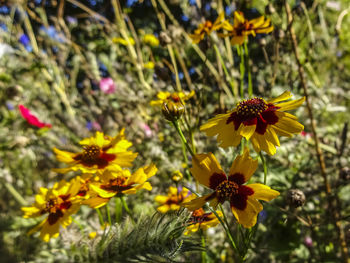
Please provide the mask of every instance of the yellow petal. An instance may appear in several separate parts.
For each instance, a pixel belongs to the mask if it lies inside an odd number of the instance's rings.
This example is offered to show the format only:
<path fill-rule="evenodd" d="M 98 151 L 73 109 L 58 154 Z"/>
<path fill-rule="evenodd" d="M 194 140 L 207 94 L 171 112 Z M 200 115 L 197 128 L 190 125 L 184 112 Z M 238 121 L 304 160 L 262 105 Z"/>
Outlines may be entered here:
<path fill-rule="evenodd" d="M 246 126 L 247 125 L 242 125 L 242 127 L 240 131 L 240 135 L 244 137 L 248 140 L 249 140 L 254 133 L 256 129 L 256 125 L 252 125 Z"/>
<path fill-rule="evenodd" d="M 281 103 L 276 105 L 276 106 L 280 107 L 279 111 L 286 111 L 294 109 L 302 105 L 305 100 L 305 97 L 303 97 L 297 100 L 293 100 L 286 102 Z"/>
<path fill-rule="evenodd" d="M 272 126 L 275 127 L 276 127 L 281 130 L 289 133 L 296 134 L 300 133 L 304 128 L 305 127 L 294 119 L 289 118 L 284 112 L 280 112 L 276 111 L 276 114 L 278 118 L 278 122 Z"/>
<path fill-rule="evenodd" d="M 212 194 L 210 194 L 194 199 L 192 201 L 183 203 L 180 205 L 183 206 L 192 211 L 196 210 L 197 209 L 202 208 L 205 203 L 213 198 L 217 198 Z"/>
<path fill-rule="evenodd" d="M 276 152 L 276 148 L 274 144 L 270 141 L 269 141 L 267 136 L 265 134 L 263 135 L 259 135 L 261 134 L 254 133 L 251 140 L 253 144 L 254 148 L 258 153 L 259 151 L 257 150 L 261 150 L 264 151 L 270 155 L 274 155 Z"/>
<path fill-rule="evenodd" d="M 249 23 L 253 25 L 253 28 L 258 28 L 264 24 L 264 20 L 265 20 L 264 16 L 260 16 L 260 17 L 250 20 Z"/>
<path fill-rule="evenodd" d="M 250 197 L 253 198 L 266 201 L 270 201 L 280 195 L 280 193 L 279 192 L 272 189 L 270 187 L 263 184 L 258 184 L 248 184 L 247 187 L 250 187 L 252 190 L 253 188 L 254 194 Z"/>
<path fill-rule="evenodd" d="M 54 153 L 55 152 L 57 160 L 61 162 L 67 163 L 71 163 L 76 161 L 73 158 L 78 154 L 74 153 L 68 152 L 60 150 L 56 148 L 53 148 Z"/>
<path fill-rule="evenodd" d="M 157 195 L 154 200 L 159 203 L 162 204 L 166 203 L 168 201 L 169 197 L 167 196 Z"/>
<path fill-rule="evenodd" d="M 233 213 L 239 223 L 243 225 L 243 227 L 248 228 L 252 227 L 256 224 L 257 220 L 257 217 L 258 213 L 262 211 L 263 207 L 258 201 L 248 197 L 247 201 L 247 205 L 245 209 L 241 210 L 231 206 L 232 213 Z"/>
<path fill-rule="evenodd" d="M 248 148 L 245 148 L 244 151 L 243 155 L 238 155 L 232 164 L 229 174 L 232 175 L 236 173 L 239 173 L 244 175 L 244 182 L 247 182 L 256 170 L 258 165 L 258 160 L 254 160 L 250 157 Z"/>
<path fill-rule="evenodd" d="M 109 192 L 104 190 L 97 186 L 93 184 L 90 184 L 90 189 L 96 192 L 100 197 L 105 198 L 110 198 L 116 195 L 116 192 Z"/>
<path fill-rule="evenodd" d="M 190 170 L 192 174 L 199 183 L 208 187 L 210 187 L 209 184 L 209 178 L 215 173 L 224 173 L 220 165 L 213 154 L 211 153 L 207 153 L 209 154 L 197 154 L 193 157 L 192 162 L 192 167 Z"/>
<path fill-rule="evenodd" d="M 244 42 L 246 38 L 246 36 L 233 36 L 231 40 L 231 44 L 234 45 L 242 45 Z"/>
<path fill-rule="evenodd" d="M 165 213 L 169 211 L 170 210 L 170 206 L 168 205 L 164 205 L 157 208 L 157 210 L 161 213 Z"/>
<path fill-rule="evenodd" d="M 292 97 L 292 96 L 291 92 L 287 91 L 285 91 L 285 92 L 278 96 L 278 97 L 271 99 L 266 102 L 271 103 L 273 104 L 277 102 L 286 100 Z"/>

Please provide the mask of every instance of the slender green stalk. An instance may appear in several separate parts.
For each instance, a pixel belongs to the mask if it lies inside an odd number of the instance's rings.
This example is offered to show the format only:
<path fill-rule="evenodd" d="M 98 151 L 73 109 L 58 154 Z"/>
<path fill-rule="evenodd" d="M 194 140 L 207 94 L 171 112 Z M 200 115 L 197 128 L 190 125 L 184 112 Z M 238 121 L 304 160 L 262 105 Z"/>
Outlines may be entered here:
<path fill-rule="evenodd" d="M 115 219 L 117 223 L 120 223 L 121 222 L 122 214 L 122 206 L 120 198 L 115 198 Z"/>
<path fill-rule="evenodd" d="M 243 100 L 244 94 L 244 81 L 245 69 L 244 54 L 243 47 L 238 45 L 237 50 L 238 55 L 240 55 L 240 95 Z"/>
<path fill-rule="evenodd" d="M 267 164 L 265 159 L 261 151 L 260 151 L 259 155 L 263 165 L 264 173 L 264 183 L 266 186 L 267 178 Z"/>
<path fill-rule="evenodd" d="M 133 216 L 123 196 L 121 197 L 120 198 L 120 199 L 122 203 L 123 207 L 129 216 L 133 224 L 135 224 L 135 222 L 133 218 Z"/>
<path fill-rule="evenodd" d="M 84 227 L 76 220 L 72 217 L 71 218 L 73 223 L 75 223 L 79 228 L 81 233 L 84 233 Z"/>
<path fill-rule="evenodd" d="M 231 87 L 232 92 L 233 96 L 235 96 L 237 95 L 236 88 L 234 84 L 234 80 L 231 77 L 227 69 L 223 59 L 218 48 L 216 44 L 214 42 L 213 46 L 220 61 L 223 69 L 225 73 L 227 79 Z"/>
<path fill-rule="evenodd" d="M 178 73 L 178 69 L 175 57 L 172 46 L 171 45 L 167 45 L 168 51 L 174 68 L 175 78 L 177 91 L 180 92 L 182 89 Z"/>
<path fill-rule="evenodd" d="M 4 182 L 4 184 L 6 188 L 11 194 L 18 202 L 20 204 L 23 206 L 26 206 L 27 204 L 26 200 L 22 197 L 20 193 L 18 193 L 18 192 L 12 185 L 12 184 L 6 182 L 5 184 Z"/>
<path fill-rule="evenodd" d="M 207 254 L 205 249 L 206 247 L 205 235 L 205 231 L 201 230 L 201 244 L 204 249 L 201 253 L 201 261 L 202 263 L 206 263 L 207 261 Z"/>
<path fill-rule="evenodd" d="M 106 225 L 105 224 L 102 214 L 99 208 L 97 208 L 95 209 L 98 215 L 100 224 L 102 226 Z"/>
<path fill-rule="evenodd" d="M 182 141 L 185 145 L 187 149 L 190 153 L 193 158 L 194 154 L 194 153 L 192 149 L 188 143 L 186 139 L 183 134 L 179 124 L 178 120 L 175 120 L 171 122 L 173 123 L 173 124 L 180 137 Z"/>
<path fill-rule="evenodd" d="M 247 41 L 245 41 L 244 44 L 244 50 L 246 58 L 245 57 L 246 62 L 246 66 L 248 73 L 248 92 L 249 98 L 251 98 L 253 93 L 252 80 L 251 71 L 249 63 L 249 50 L 247 45 Z"/>
<path fill-rule="evenodd" d="M 111 227 L 112 223 L 110 212 L 109 205 L 107 202 L 106 207 L 106 211 L 109 225 L 110 225 Z"/>

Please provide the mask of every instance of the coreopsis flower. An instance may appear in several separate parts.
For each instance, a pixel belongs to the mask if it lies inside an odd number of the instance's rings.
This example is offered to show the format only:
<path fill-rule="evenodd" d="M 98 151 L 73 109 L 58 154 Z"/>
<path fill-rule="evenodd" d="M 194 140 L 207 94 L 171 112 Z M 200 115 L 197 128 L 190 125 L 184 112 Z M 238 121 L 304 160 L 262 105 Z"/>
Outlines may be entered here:
<path fill-rule="evenodd" d="M 168 196 L 158 195 L 155 197 L 155 201 L 161 205 L 157 209 L 160 213 L 165 213 L 171 210 L 171 211 L 175 211 L 180 209 L 181 207 L 180 205 L 185 202 L 187 202 L 191 200 L 195 197 L 187 188 L 182 188 L 180 192 L 178 188 L 172 186 L 168 188 Z"/>
<path fill-rule="evenodd" d="M 193 233 L 198 231 L 199 229 L 206 230 L 211 227 L 215 227 L 219 222 L 218 218 L 217 218 L 213 212 L 205 213 L 203 209 L 201 208 L 200 208 L 192 212 L 191 216 L 188 222 L 187 222 L 189 225 L 184 233 L 184 235 L 189 235 Z M 222 213 L 220 211 L 216 211 L 217 215 L 221 217 L 222 217 Z"/>
<path fill-rule="evenodd" d="M 112 40 L 113 43 L 120 44 L 126 46 L 127 46 L 129 42 L 131 45 L 135 45 L 135 40 L 131 37 L 129 37 L 127 41 L 126 39 L 119 37 L 113 37 Z"/>
<path fill-rule="evenodd" d="M 285 112 L 299 107 L 304 101 L 305 97 L 295 100 L 279 103 L 288 99 L 292 96 L 290 92 L 285 92 L 278 97 L 266 101 L 261 98 L 255 98 L 242 101 L 237 104 L 237 107 L 225 114 L 220 114 L 210 120 L 205 124 L 200 127 L 200 130 L 206 132 L 207 136 L 214 136 L 218 134 L 217 140 L 223 148 L 231 146 L 237 146 L 243 137 L 251 141 L 256 152 L 264 151 L 271 155 L 276 154 L 276 146 L 281 146 L 277 135 L 291 137 L 295 134 L 299 133 L 303 130 L 304 126 L 298 122 L 295 116 Z"/>
<path fill-rule="evenodd" d="M 255 34 L 263 33 L 267 34 L 273 31 L 273 27 L 270 23 L 270 19 L 265 19 L 264 15 L 251 20 L 248 20 L 245 18 L 243 13 L 239 11 L 234 11 L 234 23 L 233 25 L 225 23 L 225 28 L 228 32 L 228 36 L 232 37 L 231 40 L 232 45 L 242 45 L 249 35 L 257 36 Z"/>
<path fill-rule="evenodd" d="M 47 216 L 41 223 L 28 232 L 28 235 L 40 230 L 40 236 L 46 243 L 52 238 L 58 237 L 59 233 L 59 226 L 65 227 L 71 224 L 72 220 L 70 216 L 78 211 L 80 207 L 80 201 L 76 197 L 80 187 L 76 180 L 71 184 L 63 180 L 61 182 L 57 183 L 50 189 L 44 188 L 40 188 L 40 193 L 35 198 L 35 203 L 30 207 L 23 207 L 21 208 L 24 213 L 24 218 L 32 218 L 39 217 L 46 214 Z"/>
<path fill-rule="evenodd" d="M 259 161 L 251 159 L 248 149 L 246 148 L 243 154 L 237 157 L 234 161 L 227 176 L 224 172 L 212 153 L 206 154 L 196 154 L 192 161 L 193 167 L 189 170 L 199 183 L 213 190 L 210 194 L 197 198 L 189 202 L 181 204 L 191 210 L 195 210 L 202 207 L 207 201 L 215 209 L 218 204 L 227 201 L 230 203 L 231 210 L 238 222 L 247 228 L 254 226 L 257 221 L 257 214 L 262 211 L 263 207 L 258 200 L 270 201 L 278 196 L 278 192 L 263 184 L 253 184 L 243 185 L 248 181 L 255 171 Z"/>
<path fill-rule="evenodd" d="M 22 116 L 27 122 L 29 124 L 36 127 L 41 128 L 45 128 L 43 127 L 50 128 L 53 126 L 51 124 L 40 122 L 37 117 L 32 114 L 30 110 L 22 105 L 19 105 L 19 109 Z"/>
<path fill-rule="evenodd" d="M 150 164 L 150 165 L 140 168 L 135 172 L 132 175 L 129 170 L 123 169 L 125 170 L 117 171 L 107 170 L 99 176 L 99 182 L 90 183 L 89 187 L 92 192 L 90 192 L 90 198 L 82 202 L 87 205 L 93 208 L 98 208 L 103 206 L 108 203 L 111 198 L 115 196 L 120 196 L 132 194 L 135 194 L 138 190 L 145 189 L 149 191 L 152 190 L 152 186 L 147 180 L 151 177 L 157 172 L 157 168 L 154 164 Z"/>
<path fill-rule="evenodd" d="M 215 21 L 214 23 L 208 20 L 203 23 L 199 24 L 197 29 L 194 32 L 194 34 L 189 34 L 189 37 L 192 39 L 193 43 L 197 44 L 202 40 L 204 39 L 205 35 L 209 35 L 208 36 L 214 31 L 216 31 L 224 27 L 226 28 L 227 23 L 223 23 L 224 19 L 224 12 L 221 12 L 218 17 Z"/>
<path fill-rule="evenodd" d="M 124 130 L 123 128 L 116 137 L 105 136 L 102 132 L 97 132 L 94 137 L 83 139 L 80 143 L 83 147 L 83 152 L 75 153 L 63 151 L 56 148 L 53 149 L 56 155 L 56 158 L 60 161 L 70 165 L 69 167 L 60 169 L 54 169 L 56 172 L 65 173 L 72 170 L 75 171 L 80 170 L 85 173 L 101 173 L 107 169 L 112 169 L 121 170 L 122 167 L 130 167 L 137 154 L 127 150 L 133 144 L 125 139 Z"/>
<path fill-rule="evenodd" d="M 193 97 L 195 94 L 194 90 L 193 90 L 189 93 L 179 92 L 175 92 L 171 93 L 166 91 L 167 92 L 158 92 L 157 96 L 158 100 L 154 100 L 150 102 L 150 105 L 153 106 L 161 106 L 165 103 L 166 103 L 170 101 L 175 103 L 182 102 L 184 105 L 186 101 Z"/>

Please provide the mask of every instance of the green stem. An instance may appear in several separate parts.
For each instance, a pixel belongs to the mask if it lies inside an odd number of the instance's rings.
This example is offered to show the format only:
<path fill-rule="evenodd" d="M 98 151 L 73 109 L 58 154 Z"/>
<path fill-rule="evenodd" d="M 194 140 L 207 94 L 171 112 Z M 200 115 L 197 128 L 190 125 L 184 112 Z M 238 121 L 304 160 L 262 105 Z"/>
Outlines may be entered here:
<path fill-rule="evenodd" d="M 121 197 L 120 198 L 120 199 L 125 210 L 129 216 L 133 224 L 135 224 L 135 222 L 133 218 L 133 216 L 123 196 Z"/>
<path fill-rule="evenodd" d="M 251 98 L 253 93 L 252 81 L 251 70 L 249 64 L 249 50 L 247 45 L 247 41 L 245 41 L 244 44 L 244 48 L 246 59 L 246 67 L 248 71 L 248 92 L 249 98 Z"/>
<path fill-rule="evenodd" d="M 240 95 L 243 100 L 244 94 L 244 80 L 245 70 L 244 53 L 243 48 L 242 46 L 238 46 L 237 49 L 237 51 L 240 56 Z"/>
<path fill-rule="evenodd" d="M 95 209 L 98 215 L 100 224 L 102 226 L 106 225 L 105 224 L 102 214 L 99 208 L 97 208 Z"/>
<path fill-rule="evenodd" d="M 225 73 L 227 79 L 231 87 L 232 93 L 235 97 L 236 95 L 236 91 L 234 83 L 234 81 L 230 76 L 227 69 L 223 59 L 218 48 L 216 44 L 214 42 L 213 46 L 220 61 L 223 69 Z"/>
<path fill-rule="evenodd" d="M 260 151 L 259 155 L 263 165 L 264 173 L 264 183 L 266 186 L 267 178 L 267 166 L 266 161 L 261 151 Z"/>
<path fill-rule="evenodd" d="M 109 225 L 110 225 L 111 227 L 112 223 L 110 212 L 109 205 L 107 202 L 106 207 L 106 211 Z"/>
<path fill-rule="evenodd" d="M 122 206 L 120 198 L 115 198 L 115 219 L 117 223 L 120 223 L 121 222 L 122 214 Z"/>
<path fill-rule="evenodd" d="M 202 246 L 204 249 L 201 254 L 202 258 L 202 263 L 206 263 L 207 261 L 206 247 L 205 235 L 205 231 L 201 230 L 201 242 Z"/>
<path fill-rule="evenodd" d="M 193 158 L 195 154 L 194 153 L 192 149 L 188 143 L 186 139 L 183 134 L 179 124 L 178 120 L 176 120 L 172 121 L 173 124 L 180 137 L 182 141 L 185 145 L 187 149 L 191 155 Z"/>
<path fill-rule="evenodd" d="M 12 185 L 12 184 L 6 182 L 5 184 L 4 182 L 4 184 L 6 188 L 11 194 L 21 205 L 26 206 L 27 204 L 26 200 L 24 199 L 23 198 L 19 192 L 18 194 L 18 192 Z"/>
<path fill-rule="evenodd" d="M 75 223 L 79 228 L 81 233 L 84 233 L 84 227 L 76 220 L 72 217 L 71 218 L 73 223 Z"/>

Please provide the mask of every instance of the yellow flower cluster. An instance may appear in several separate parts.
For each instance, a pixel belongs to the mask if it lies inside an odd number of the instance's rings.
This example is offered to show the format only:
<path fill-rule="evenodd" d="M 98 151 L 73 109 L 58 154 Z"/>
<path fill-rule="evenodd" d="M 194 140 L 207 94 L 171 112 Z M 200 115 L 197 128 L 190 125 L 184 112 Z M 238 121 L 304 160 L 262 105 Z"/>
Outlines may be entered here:
<path fill-rule="evenodd" d="M 270 19 L 266 19 L 262 16 L 251 20 L 246 19 L 243 13 L 237 10 L 234 14 L 234 20 L 232 25 L 227 19 L 225 21 L 224 12 L 220 13 L 218 17 L 214 23 L 207 21 L 203 23 L 199 24 L 198 28 L 193 32 L 195 33 L 189 35 L 192 40 L 196 44 L 203 40 L 206 35 L 208 36 L 214 31 L 224 30 L 227 33 L 219 33 L 217 36 L 222 37 L 230 36 L 232 45 L 242 45 L 249 35 L 256 36 L 256 34 L 269 33 L 273 31 L 273 27 L 270 22 Z"/>
<path fill-rule="evenodd" d="M 147 180 L 157 172 L 157 167 L 153 164 L 147 165 L 138 169 L 133 173 L 125 167 L 130 167 L 137 154 L 127 150 L 133 145 L 125 137 L 123 128 L 116 137 L 111 137 L 97 131 L 94 137 L 83 139 L 80 143 L 82 146 L 82 151 L 77 153 L 68 152 L 53 148 L 58 160 L 68 165 L 68 167 L 59 169 L 55 169 L 56 172 L 65 173 L 69 171 L 82 171 L 81 175 L 75 177 L 67 183 L 65 180 L 55 184 L 52 188 L 40 188 L 40 192 L 36 195 L 34 204 L 29 207 L 21 207 L 24 214 L 24 218 L 34 218 L 46 215 L 45 219 L 37 226 L 30 230 L 28 234 L 41 230 L 40 236 L 46 243 L 52 238 L 58 237 L 60 226 L 65 227 L 71 224 L 72 220 L 70 216 L 78 211 L 81 205 L 87 205 L 94 209 L 105 205 L 115 196 L 119 197 L 124 195 L 135 194 L 138 190 L 145 189 L 149 191 L 153 188 Z"/>

